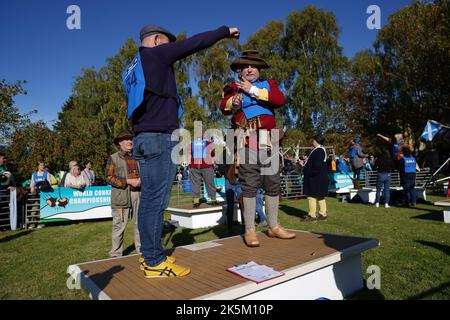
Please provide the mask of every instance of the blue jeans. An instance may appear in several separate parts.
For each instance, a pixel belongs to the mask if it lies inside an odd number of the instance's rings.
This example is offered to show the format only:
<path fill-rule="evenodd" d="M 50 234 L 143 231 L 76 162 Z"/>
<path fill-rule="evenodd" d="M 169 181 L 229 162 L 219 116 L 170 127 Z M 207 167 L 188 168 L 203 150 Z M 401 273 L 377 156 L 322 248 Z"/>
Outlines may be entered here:
<path fill-rule="evenodd" d="M 415 174 L 406 174 L 403 178 L 403 187 L 406 204 L 416 204 L 415 184 L 415 180 L 416 178 Z"/>
<path fill-rule="evenodd" d="M 178 141 L 171 141 L 171 134 L 143 132 L 137 135 L 133 141 L 133 153 L 140 166 L 141 190 L 141 198 L 138 216 L 138 225 L 141 242 L 141 252 L 146 264 L 150 266 L 155 266 L 166 260 L 161 240 L 164 210 L 168 207 L 170 194 L 176 171 L 176 164 L 172 162 L 171 157 L 172 150 L 178 143 Z"/>
<path fill-rule="evenodd" d="M 225 181 L 226 196 L 227 206 L 227 223 L 228 231 L 231 232 L 233 221 L 234 209 L 235 203 L 237 203 L 240 196 L 242 192 L 241 186 L 238 179 L 236 184 L 231 184 L 227 178 Z M 241 217 L 243 217 L 243 213 L 241 211 Z"/>
<path fill-rule="evenodd" d="M 382 172 L 377 174 L 377 180 L 376 197 L 376 201 L 374 202 L 379 203 L 380 201 L 381 190 L 382 186 L 384 188 L 383 195 L 385 203 L 385 204 L 389 204 L 390 196 L 390 190 L 391 178 L 390 174 L 385 172 Z"/>
<path fill-rule="evenodd" d="M 257 221 L 260 223 L 266 221 L 266 217 L 263 210 L 264 198 L 264 194 L 262 189 L 260 187 L 257 191 L 256 198 L 256 205 Z"/>

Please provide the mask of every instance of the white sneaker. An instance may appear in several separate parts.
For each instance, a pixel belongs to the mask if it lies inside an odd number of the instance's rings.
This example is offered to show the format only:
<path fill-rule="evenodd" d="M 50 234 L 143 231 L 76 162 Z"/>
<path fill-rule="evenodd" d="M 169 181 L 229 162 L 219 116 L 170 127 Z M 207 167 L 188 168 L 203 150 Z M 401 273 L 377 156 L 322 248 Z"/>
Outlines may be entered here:
<path fill-rule="evenodd" d="M 385 208 L 389 208 L 391 207 L 387 204 L 385 204 Z"/>
<path fill-rule="evenodd" d="M 378 208 L 379 208 L 379 203 L 375 203 L 375 207 Z"/>

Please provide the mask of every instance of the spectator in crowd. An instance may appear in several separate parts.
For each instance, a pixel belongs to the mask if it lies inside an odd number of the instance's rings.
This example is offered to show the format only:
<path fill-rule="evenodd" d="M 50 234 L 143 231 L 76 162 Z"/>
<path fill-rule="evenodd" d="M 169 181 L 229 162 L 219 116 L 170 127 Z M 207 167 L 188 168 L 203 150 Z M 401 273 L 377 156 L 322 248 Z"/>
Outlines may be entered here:
<path fill-rule="evenodd" d="M 352 167 L 352 171 L 354 172 L 353 180 L 354 178 L 354 185 L 356 189 L 360 189 L 360 173 L 364 166 L 364 158 L 368 157 L 368 155 L 363 153 L 362 147 L 360 141 L 361 141 L 360 137 L 355 137 L 357 138 L 354 138 L 351 146 L 349 154 Z"/>
<path fill-rule="evenodd" d="M 329 155 L 327 162 L 327 167 L 328 173 L 329 173 L 333 174 L 337 172 L 337 170 L 336 157 L 333 155 Z"/>
<path fill-rule="evenodd" d="M 55 188 L 59 187 L 57 178 L 53 175 L 47 167 L 45 169 L 44 167 L 44 172 L 45 170 L 48 174 L 50 179 L 50 184 L 51 188 Z"/>
<path fill-rule="evenodd" d="M 336 182 L 334 179 L 334 175 L 337 171 L 337 168 L 336 159 L 334 155 L 329 155 L 327 162 L 328 179 L 330 186 L 334 186 Z"/>
<path fill-rule="evenodd" d="M 328 188 L 327 167 L 326 163 L 327 159 L 326 151 L 323 145 L 325 141 L 324 137 L 321 135 L 316 135 L 311 142 L 314 148 L 311 152 L 305 165 L 304 172 L 304 194 L 308 197 L 309 212 L 304 221 L 310 223 L 314 223 L 322 220 L 327 220 L 327 210 L 325 197 L 328 192 Z M 319 216 L 316 218 L 317 202 L 319 206 Z"/>
<path fill-rule="evenodd" d="M 375 159 L 374 155 L 370 154 L 372 155 L 369 155 L 369 163 L 372 169 L 372 171 L 375 166 L 376 159 Z"/>
<path fill-rule="evenodd" d="M 7 190 L 11 191 L 15 190 L 16 183 L 14 177 L 9 169 L 7 165 L 7 159 L 5 155 L 4 154 L 0 154 L 0 190 Z"/>
<path fill-rule="evenodd" d="M 364 158 L 364 170 L 367 171 L 372 171 L 372 166 L 368 158 Z"/>
<path fill-rule="evenodd" d="M 58 173 L 59 177 L 60 176 L 62 175 L 61 182 L 60 180 L 60 185 L 63 187 L 65 187 L 65 182 L 67 175 L 71 172 L 72 168 L 76 165 L 78 165 L 78 162 L 74 160 L 73 160 L 69 162 L 69 171 L 67 172 L 63 171 Z"/>
<path fill-rule="evenodd" d="M 301 174 L 302 173 L 303 163 L 302 165 L 302 160 L 300 159 L 298 159 L 295 164 L 294 169 L 295 170 L 297 174 Z"/>
<path fill-rule="evenodd" d="M 89 160 L 84 160 L 82 164 L 83 168 L 82 174 L 86 182 L 86 186 L 93 186 L 95 183 L 95 174 L 93 169 L 93 165 L 91 161 Z"/>
<path fill-rule="evenodd" d="M 401 161 L 400 171 L 401 181 L 401 185 L 403 189 L 405 201 L 405 206 L 410 206 L 415 207 L 416 203 L 415 185 L 416 175 L 416 170 L 419 170 L 417 164 L 415 157 L 412 156 L 409 148 L 403 148 L 403 157 Z"/>
<path fill-rule="evenodd" d="M 133 141 L 132 143 L 133 135 L 128 131 L 123 131 L 114 139 L 114 143 L 119 146 L 119 151 L 111 155 L 108 159 L 105 173 L 107 182 L 112 187 L 111 196 L 111 204 L 113 220 L 112 223 L 112 247 L 109 253 L 110 257 L 122 257 L 123 251 L 124 234 L 129 219 L 134 219 L 134 241 L 136 252 L 141 255 L 141 245 L 138 224 L 138 210 L 140 202 L 141 191 L 140 187 L 141 183 L 139 172 L 139 165 L 132 155 Z M 141 271 L 143 268 L 143 264 L 144 260 L 140 257 Z"/>
<path fill-rule="evenodd" d="M 232 226 L 235 224 L 234 219 L 234 208 L 238 206 L 236 206 L 238 203 L 241 214 L 241 220 L 243 223 L 244 219 L 243 214 L 244 210 L 243 205 L 242 190 L 240 182 L 238 176 L 238 167 L 234 164 L 226 164 L 227 152 L 229 156 L 229 150 L 222 153 L 223 161 L 222 159 L 222 164 L 218 164 L 218 168 L 221 175 L 225 177 L 225 193 L 227 205 L 226 217 L 227 225 L 227 232 L 230 237 L 232 234 Z"/>
<path fill-rule="evenodd" d="M 207 152 L 211 147 L 212 142 L 203 138 L 200 132 L 191 143 L 191 161 L 189 165 L 190 173 L 190 179 L 193 197 L 193 208 L 199 208 L 202 191 L 201 189 L 202 179 L 206 188 L 208 196 L 211 200 L 211 205 L 217 205 L 215 184 L 214 177 L 215 179 L 214 163 L 213 159 L 214 155 L 214 150 Z"/>
<path fill-rule="evenodd" d="M 183 180 L 183 174 L 180 172 L 178 172 L 176 176 L 177 181 L 180 182 Z"/>
<path fill-rule="evenodd" d="M 41 190 L 45 192 L 50 191 L 51 185 L 50 175 L 49 175 L 47 171 L 44 170 L 45 166 L 45 164 L 43 161 L 39 161 L 37 166 L 37 170 L 32 174 L 31 179 L 30 187 L 30 191 L 33 195 L 36 191 L 37 190 Z"/>
<path fill-rule="evenodd" d="M 241 212 L 242 221 L 244 224 L 244 217 L 243 213 L 244 211 L 242 195 L 242 189 L 241 184 L 237 176 L 234 172 L 234 166 L 227 166 L 227 171 L 225 175 L 226 178 L 225 183 L 225 190 L 227 206 L 227 231 L 228 235 L 232 236 L 232 227 L 234 223 L 234 209 L 237 203 Z"/>
<path fill-rule="evenodd" d="M 396 133 L 393 138 L 387 137 L 382 135 L 378 133 L 377 136 L 386 141 L 392 149 L 392 151 L 393 155 L 396 160 L 400 160 L 403 156 L 403 149 L 406 144 L 402 133 Z"/>
<path fill-rule="evenodd" d="M 383 187 L 383 195 L 385 203 L 385 208 L 389 208 L 390 194 L 391 176 L 391 172 L 395 169 L 395 165 L 391 157 L 388 149 L 384 149 L 380 156 L 376 160 L 374 168 L 377 172 L 377 181 L 376 196 L 375 205 L 378 209 L 379 206 L 381 193 Z"/>
<path fill-rule="evenodd" d="M 87 184 L 84 178 L 81 174 L 81 170 L 79 166 L 77 165 L 73 165 L 69 173 L 66 175 L 64 183 L 64 187 L 72 188 L 82 190 L 86 187 Z"/>
<path fill-rule="evenodd" d="M 343 155 L 340 155 L 337 166 L 337 171 L 341 173 L 348 173 L 348 165 L 346 160 L 345 160 Z"/>

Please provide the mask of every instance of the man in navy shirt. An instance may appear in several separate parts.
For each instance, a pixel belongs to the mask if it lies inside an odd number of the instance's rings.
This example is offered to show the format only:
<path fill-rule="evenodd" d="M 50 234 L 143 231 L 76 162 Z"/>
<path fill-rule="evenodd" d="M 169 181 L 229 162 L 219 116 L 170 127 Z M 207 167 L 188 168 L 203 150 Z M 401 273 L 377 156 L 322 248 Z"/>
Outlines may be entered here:
<path fill-rule="evenodd" d="M 172 151 L 179 141 L 171 141 L 172 132 L 179 128 L 179 103 L 177 97 L 177 89 L 173 66 L 175 62 L 208 47 L 225 38 L 239 37 L 239 29 L 223 26 L 215 30 L 198 34 L 181 41 L 176 41 L 176 37 L 165 29 L 158 26 L 148 25 L 143 28 L 140 33 L 141 45 L 139 52 L 145 79 L 144 100 L 133 113 L 131 119 L 132 126 L 136 136 L 133 141 L 133 152 L 140 165 L 141 187 L 141 199 L 138 217 L 142 256 L 140 262 L 145 278 L 184 276 L 190 273 L 190 269 L 175 264 L 175 260 L 172 256 L 166 257 L 161 242 L 161 235 L 163 223 L 163 214 L 169 202 L 169 197 L 176 170 L 176 166 L 171 157 Z"/>

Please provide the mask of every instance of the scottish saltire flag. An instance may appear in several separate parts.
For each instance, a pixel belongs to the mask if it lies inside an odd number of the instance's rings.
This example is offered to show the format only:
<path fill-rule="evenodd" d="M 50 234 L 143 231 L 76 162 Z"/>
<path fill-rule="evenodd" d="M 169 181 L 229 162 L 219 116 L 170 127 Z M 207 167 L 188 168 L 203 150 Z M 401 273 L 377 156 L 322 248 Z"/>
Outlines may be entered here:
<path fill-rule="evenodd" d="M 433 120 L 429 120 L 421 136 L 421 138 L 425 139 L 427 141 L 432 141 L 432 140 L 437 133 L 441 130 L 442 126 L 443 125 L 438 122 Z"/>

